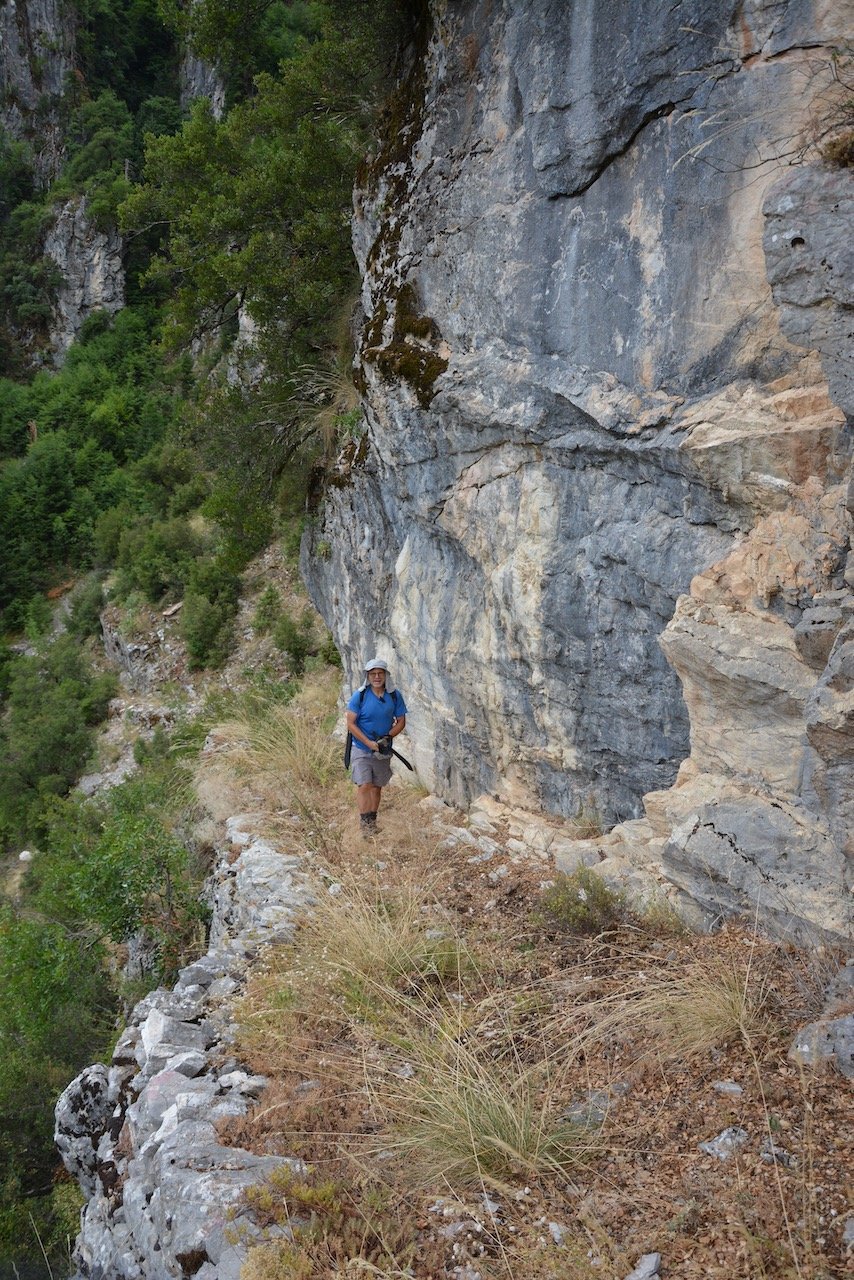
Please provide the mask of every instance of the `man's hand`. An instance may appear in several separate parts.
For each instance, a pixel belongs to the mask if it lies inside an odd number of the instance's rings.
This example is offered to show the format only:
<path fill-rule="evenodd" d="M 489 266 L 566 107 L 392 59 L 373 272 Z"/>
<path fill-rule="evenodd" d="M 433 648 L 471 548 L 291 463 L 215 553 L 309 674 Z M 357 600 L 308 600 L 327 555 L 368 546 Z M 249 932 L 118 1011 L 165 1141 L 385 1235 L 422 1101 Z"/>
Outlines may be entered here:
<path fill-rule="evenodd" d="M 385 736 L 377 740 L 376 748 L 379 754 L 386 757 L 391 756 L 392 752 L 391 740 L 391 736 Z"/>

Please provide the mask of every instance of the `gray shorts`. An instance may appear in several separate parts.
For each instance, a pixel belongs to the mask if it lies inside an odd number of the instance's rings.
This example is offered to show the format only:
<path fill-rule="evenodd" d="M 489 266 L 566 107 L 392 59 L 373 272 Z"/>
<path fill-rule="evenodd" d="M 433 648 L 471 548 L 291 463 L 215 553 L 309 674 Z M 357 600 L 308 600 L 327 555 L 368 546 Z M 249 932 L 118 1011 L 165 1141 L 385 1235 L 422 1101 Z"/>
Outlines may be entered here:
<path fill-rule="evenodd" d="M 391 780 L 392 773 L 391 766 L 391 758 L 372 753 L 354 752 L 352 753 L 351 770 L 353 782 L 357 785 L 369 784 L 374 786 L 383 787 Z"/>

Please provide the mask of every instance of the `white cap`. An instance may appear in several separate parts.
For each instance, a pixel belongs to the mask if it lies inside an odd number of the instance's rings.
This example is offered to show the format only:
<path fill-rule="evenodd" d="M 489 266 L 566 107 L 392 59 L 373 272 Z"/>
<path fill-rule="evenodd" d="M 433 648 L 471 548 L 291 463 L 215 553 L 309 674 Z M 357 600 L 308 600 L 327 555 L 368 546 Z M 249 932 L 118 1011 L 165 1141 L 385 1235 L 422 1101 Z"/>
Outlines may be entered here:
<path fill-rule="evenodd" d="M 395 691 L 395 686 L 393 681 L 390 676 L 388 664 L 384 658 L 375 657 L 369 660 L 364 667 L 366 674 L 371 671 L 377 669 L 381 669 L 386 673 L 385 688 L 387 692 L 392 693 Z M 367 680 L 360 686 L 360 690 L 367 688 L 368 682 Z"/>

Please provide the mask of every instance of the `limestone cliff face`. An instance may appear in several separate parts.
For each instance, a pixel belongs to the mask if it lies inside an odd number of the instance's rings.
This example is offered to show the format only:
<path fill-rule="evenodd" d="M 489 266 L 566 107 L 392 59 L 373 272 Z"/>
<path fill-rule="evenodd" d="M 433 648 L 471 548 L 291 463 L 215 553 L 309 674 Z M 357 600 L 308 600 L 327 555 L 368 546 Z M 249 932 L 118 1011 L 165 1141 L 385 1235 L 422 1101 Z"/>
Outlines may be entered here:
<path fill-rule="evenodd" d="M 86 197 L 78 197 L 70 200 L 58 209 L 56 219 L 45 235 L 44 254 L 56 263 L 62 278 L 58 291 L 50 331 L 50 344 L 56 361 L 60 363 L 88 315 L 99 309 L 113 314 L 124 306 L 125 292 L 125 278 L 122 257 L 122 239 L 116 227 L 99 228 L 89 219 Z"/>
<path fill-rule="evenodd" d="M 809 144 L 834 108 L 831 50 L 852 27 L 851 3 L 685 0 L 676 11 L 654 3 L 463 0 L 434 7 L 433 32 L 357 200 L 354 239 L 363 274 L 360 349 L 367 437 L 343 459 L 304 547 L 303 568 L 315 601 L 333 629 L 353 680 L 367 652 L 386 652 L 412 706 L 410 745 L 424 779 L 446 797 L 465 804 L 481 792 L 567 816 L 592 799 L 610 822 L 640 815 L 644 793 L 667 791 L 690 752 L 695 775 L 724 777 L 773 806 L 782 795 L 832 855 L 830 898 L 840 903 L 847 869 L 840 807 L 850 773 L 849 545 L 851 260 L 845 226 L 852 179 L 809 156 Z M 678 866 L 707 864 L 685 852 L 672 848 L 667 873 L 698 886 Z M 746 880 L 720 906 L 733 910 L 751 899 Z"/>
<path fill-rule="evenodd" d="M 57 0 L 4 0 L 0 5 L 0 125 L 13 136 L 33 142 L 38 178 L 45 187 L 57 176 L 62 160 L 62 136 L 58 113 L 59 102 L 75 69 L 76 27 L 68 6 Z"/>
<path fill-rule="evenodd" d="M 225 87 L 217 69 L 196 56 L 190 49 L 185 49 L 180 65 L 179 74 L 181 105 L 186 112 L 197 98 L 205 97 L 209 99 L 214 116 L 218 119 L 223 115 L 225 107 Z"/>
<path fill-rule="evenodd" d="M 61 171 L 64 157 L 64 138 L 61 105 L 79 71 L 76 58 L 76 21 L 71 7 L 58 0 L 6 0 L 0 6 L 0 124 L 10 135 L 29 142 L 37 184 L 47 189 Z M 104 230 L 95 227 L 88 218 L 85 198 L 74 198 L 57 207 L 55 220 L 45 234 L 43 253 L 55 263 L 63 280 L 57 291 L 53 317 L 49 326 L 48 347 L 54 362 L 60 364 L 88 314 L 100 308 L 112 313 L 124 306 L 124 274 L 121 239 L 115 227 Z"/>

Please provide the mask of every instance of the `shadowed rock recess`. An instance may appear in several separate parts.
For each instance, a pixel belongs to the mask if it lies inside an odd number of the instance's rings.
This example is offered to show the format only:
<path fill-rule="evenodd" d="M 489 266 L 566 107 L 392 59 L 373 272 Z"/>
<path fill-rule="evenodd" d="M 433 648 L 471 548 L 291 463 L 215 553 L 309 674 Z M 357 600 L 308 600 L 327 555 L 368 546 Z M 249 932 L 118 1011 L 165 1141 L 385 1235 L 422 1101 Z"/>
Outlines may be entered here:
<path fill-rule="evenodd" d="M 817 141 L 840 119 L 831 55 L 853 28 L 851 3 L 686 1 L 681 4 L 471 0 L 443 5 L 405 89 L 389 113 L 385 141 L 357 193 L 354 240 L 363 275 L 357 374 L 364 393 L 366 441 L 340 460 L 303 547 L 303 574 L 354 679 L 365 653 L 387 653 L 412 709 L 408 740 L 422 777 L 444 798 L 467 805 L 480 794 L 566 818 L 592 805 L 625 836 L 626 859 L 662 874 L 707 920 L 757 906 L 769 928 L 846 935 L 849 917 L 854 619 L 851 494 L 852 178 L 823 161 Z"/>

